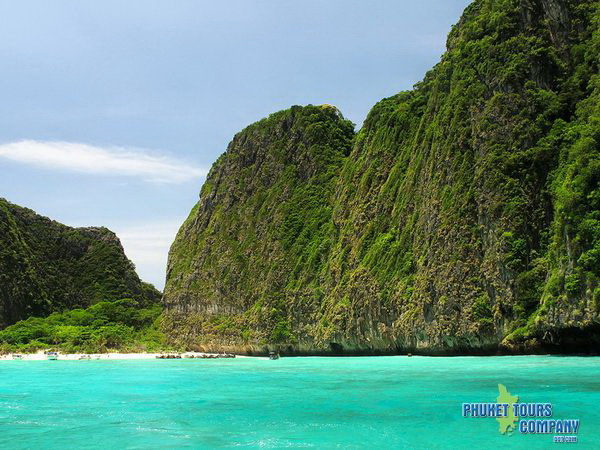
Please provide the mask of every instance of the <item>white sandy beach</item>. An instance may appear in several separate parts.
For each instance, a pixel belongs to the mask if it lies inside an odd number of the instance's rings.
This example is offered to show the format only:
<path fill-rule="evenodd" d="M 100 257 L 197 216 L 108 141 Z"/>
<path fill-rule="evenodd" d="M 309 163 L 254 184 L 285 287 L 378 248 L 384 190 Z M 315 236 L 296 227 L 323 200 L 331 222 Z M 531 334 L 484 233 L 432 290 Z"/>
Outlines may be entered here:
<path fill-rule="evenodd" d="M 158 356 L 168 354 L 178 354 L 165 352 L 163 353 L 110 353 L 88 354 L 79 353 L 71 354 L 65 354 L 58 352 L 58 360 L 80 360 L 82 356 L 89 355 L 91 360 L 132 360 L 157 359 Z M 40 361 L 48 359 L 47 355 L 42 351 L 35 353 L 23 353 L 17 354 L 22 356 L 21 360 L 34 361 Z M 201 359 L 212 355 L 217 356 L 219 355 L 214 353 L 190 352 L 186 352 L 184 353 L 180 353 L 182 359 L 187 359 L 186 356 Z M 10 354 L 0 355 L 0 361 L 14 360 L 14 354 Z M 239 355 L 235 355 L 236 358 L 248 358 L 248 356 Z M 84 361 L 89 359 L 85 358 Z"/>

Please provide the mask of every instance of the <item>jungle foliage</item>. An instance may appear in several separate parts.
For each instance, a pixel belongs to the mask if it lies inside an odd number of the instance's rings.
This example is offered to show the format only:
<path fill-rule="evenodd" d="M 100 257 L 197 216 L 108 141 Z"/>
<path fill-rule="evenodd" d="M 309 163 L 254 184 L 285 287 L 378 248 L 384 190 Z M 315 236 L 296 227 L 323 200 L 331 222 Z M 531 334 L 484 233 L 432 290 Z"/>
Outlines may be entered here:
<path fill-rule="evenodd" d="M 60 313 L 53 313 L 46 317 L 31 317 L 10 326 L 0 331 L 0 352 L 35 352 L 41 350 L 59 350 L 66 353 L 102 353 L 110 351 L 133 352 L 159 351 L 167 348 L 165 338 L 160 329 L 162 307 L 158 303 L 144 307 L 130 298 L 110 302 L 106 301 L 99 302 L 86 309 L 74 309 Z"/>

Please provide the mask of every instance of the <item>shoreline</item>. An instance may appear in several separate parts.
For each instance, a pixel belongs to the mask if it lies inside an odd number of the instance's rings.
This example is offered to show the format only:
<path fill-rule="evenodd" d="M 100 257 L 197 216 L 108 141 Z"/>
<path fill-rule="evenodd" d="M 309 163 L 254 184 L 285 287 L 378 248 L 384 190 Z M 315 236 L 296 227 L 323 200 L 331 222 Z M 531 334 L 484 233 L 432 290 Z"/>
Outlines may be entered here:
<path fill-rule="evenodd" d="M 58 356 L 57 360 L 77 361 L 81 360 L 85 361 L 92 360 L 138 360 L 161 359 L 221 359 L 244 358 L 252 358 L 251 356 L 241 355 L 236 355 L 223 358 L 223 354 L 204 352 L 164 352 L 142 353 L 122 353 L 118 352 L 104 353 L 62 353 L 58 352 Z M 0 355 L 0 361 L 12 361 L 16 360 L 27 361 L 43 361 L 48 360 L 48 356 L 43 350 L 35 353 L 12 353 Z M 178 357 L 165 358 L 164 355 L 178 355 Z M 15 358 L 14 355 L 20 355 L 22 358 Z"/>
<path fill-rule="evenodd" d="M 184 359 L 232 359 L 236 358 L 253 359 L 269 359 L 269 356 L 256 355 L 230 354 L 225 357 L 223 353 L 209 352 L 162 352 L 140 353 L 123 353 L 119 352 L 101 353 L 58 353 L 57 360 L 68 361 L 111 360 L 115 361 L 124 360 Z M 473 358 L 504 357 L 518 357 L 523 356 L 540 357 L 544 356 L 565 357 L 599 357 L 599 354 L 585 354 L 581 353 L 575 354 L 566 353 L 562 354 L 552 353 L 532 353 L 528 354 L 520 353 L 518 354 L 493 354 L 471 355 L 466 354 L 458 355 L 397 354 L 381 355 L 325 355 L 321 354 L 307 355 L 280 355 L 289 358 L 317 357 L 322 358 L 342 358 L 355 357 L 359 358 L 388 357 L 446 358 L 467 357 Z M 43 361 L 48 360 L 48 356 L 43 350 L 35 353 L 10 353 L 0 355 L 0 361 Z M 165 357 L 165 355 L 179 355 L 176 357 Z M 20 358 L 15 358 L 14 355 L 20 355 Z"/>

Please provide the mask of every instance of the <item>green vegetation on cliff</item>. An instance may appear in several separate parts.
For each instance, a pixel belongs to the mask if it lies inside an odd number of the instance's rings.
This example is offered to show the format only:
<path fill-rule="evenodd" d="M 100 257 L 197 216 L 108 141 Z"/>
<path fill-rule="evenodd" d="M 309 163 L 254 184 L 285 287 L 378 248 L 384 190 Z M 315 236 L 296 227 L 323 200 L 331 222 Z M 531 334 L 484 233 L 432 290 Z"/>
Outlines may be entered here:
<path fill-rule="evenodd" d="M 169 326 L 181 338 L 197 334 L 239 337 L 241 333 L 248 340 L 286 342 L 294 339 L 288 314 L 291 298 L 286 294 L 291 291 L 297 293 L 298 306 L 297 315 L 302 316 L 302 302 L 310 301 L 318 283 L 317 276 L 329 252 L 332 208 L 329 201 L 342 164 L 350 150 L 354 133 L 353 124 L 343 119 L 335 107 L 324 105 L 292 108 L 275 114 L 247 128 L 236 136 L 210 172 L 202 189 L 200 202 L 193 210 L 181 229 L 171 251 L 172 257 L 167 268 L 169 283 L 165 302 L 170 310 L 202 316 Z"/>
<path fill-rule="evenodd" d="M 124 298 L 132 298 L 144 305 L 159 302 L 160 294 L 154 287 L 141 281 L 135 272 L 133 264 L 128 260 L 116 235 L 106 228 L 72 228 L 58 223 L 0 198 L 0 328 L 30 317 L 43 317 L 53 312 L 89 306 L 101 301 L 112 301 Z"/>
<path fill-rule="evenodd" d="M 355 298 L 356 304 L 342 315 L 334 313 L 324 318 L 335 325 L 321 337 L 366 347 L 370 332 L 377 326 L 388 345 L 430 351 L 493 350 L 509 333 L 531 321 L 527 332 L 547 344 L 566 344 L 559 338 L 566 327 L 586 328 L 598 323 L 598 307 L 592 293 L 597 285 L 598 264 L 592 264 L 580 278 L 587 287 L 572 295 L 559 280 L 555 296 L 563 299 L 563 307 L 550 309 L 545 293 L 554 276 L 561 280 L 580 270 L 576 256 L 564 248 L 565 241 L 572 241 L 560 218 L 573 215 L 573 223 L 582 223 L 574 208 L 564 206 L 559 180 L 571 169 L 573 158 L 565 137 L 575 140 L 582 129 L 582 105 L 598 105 L 594 92 L 598 76 L 597 27 L 598 2 L 475 1 L 448 37 L 448 50 L 439 63 L 412 92 L 397 95 L 376 105 L 364 124 L 338 184 L 334 221 L 341 225 L 327 273 L 331 275 L 328 302 L 334 307 L 343 297 Z M 597 170 L 591 165 L 585 182 L 582 176 L 577 196 L 584 204 L 598 184 Z M 598 140 L 591 140 L 585 149 L 585 163 L 598 160 Z M 598 244 L 590 240 L 576 252 L 593 249 Z M 598 215 L 598 205 L 579 205 Z M 583 126 L 598 133 L 598 121 Z M 371 323 L 364 327 L 364 315 L 369 313 Z M 591 347 L 599 345 L 590 334 Z"/>
<path fill-rule="evenodd" d="M 168 313 L 164 325 L 173 337 L 203 348 L 260 351 L 275 347 L 294 353 L 423 351 L 429 353 L 489 352 L 501 348 L 513 351 L 600 349 L 600 58 L 600 4 L 591 0 L 475 0 L 448 36 L 447 51 L 439 62 L 412 91 L 400 93 L 377 103 L 354 139 L 351 127 L 333 107 L 297 107 L 277 113 L 239 133 L 212 169 L 188 220 L 184 223 L 171 250 L 164 298 Z"/>

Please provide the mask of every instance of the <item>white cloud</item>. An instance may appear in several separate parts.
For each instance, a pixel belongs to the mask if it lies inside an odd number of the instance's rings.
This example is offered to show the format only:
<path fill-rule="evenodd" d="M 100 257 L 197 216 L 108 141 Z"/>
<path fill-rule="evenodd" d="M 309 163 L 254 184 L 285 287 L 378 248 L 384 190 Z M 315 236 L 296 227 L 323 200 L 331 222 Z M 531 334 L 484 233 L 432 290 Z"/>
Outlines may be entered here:
<path fill-rule="evenodd" d="M 101 175 L 139 177 L 146 181 L 164 183 L 179 183 L 195 179 L 206 175 L 207 171 L 203 168 L 195 167 L 183 161 L 168 157 L 154 155 L 146 150 L 141 149 L 117 147 L 99 147 L 81 143 L 54 141 L 45 141 L 23 140 L 15 142 L 0 144 L 0 157 L 25 164 L 46 168 Z"/>
<path fill-rule="evenodd" d="M 134 263 L 138 274 L 142 279 L 150 282 L 160 289 L 164 286 L 166 271 L 168 252 L 179 228 L 183 222 L 183 218 L 180 220 L 135 224 L 115 225 L 111 227 L 120 239 L 126 254 Z"/>

